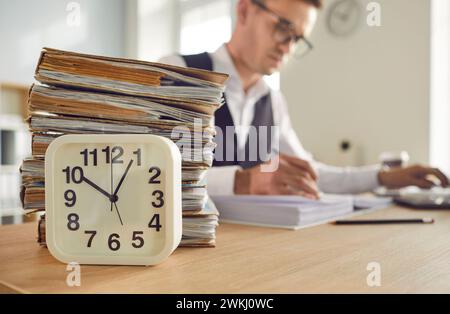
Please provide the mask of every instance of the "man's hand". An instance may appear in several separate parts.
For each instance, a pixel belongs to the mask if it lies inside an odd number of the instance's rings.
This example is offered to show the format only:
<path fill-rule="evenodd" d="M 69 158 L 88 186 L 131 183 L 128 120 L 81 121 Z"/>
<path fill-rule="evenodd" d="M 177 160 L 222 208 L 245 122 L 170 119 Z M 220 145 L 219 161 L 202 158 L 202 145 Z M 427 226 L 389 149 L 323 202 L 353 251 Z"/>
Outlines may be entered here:
<path fill-rule="evenodd" d="M 399 188 L 413 185 L 422 188 L 428 189 L 436 185 L 437 181 L 444 187 L 449 185 L 449 180 L 439 169 L 421 166 L 416 165 L 404 168 L 395 169 L 384 171 L 380 171 L 378 177 L 380 184 L 389 188 Z"/>
<path fill-rule="evenodd" d="M 278 168 L 272 172 L 265 172 L 261 171 L 261 165 L 236 172 L 235 179 L 234 190 L 235 194 L 286 195 L 300 195 L 308 198 L 315 199 L 319 198 L 316 182 L 317 178 L 317 174 L 311 166 L 308 161 L 285 155 L 279 155 L 279 161 Z"/>

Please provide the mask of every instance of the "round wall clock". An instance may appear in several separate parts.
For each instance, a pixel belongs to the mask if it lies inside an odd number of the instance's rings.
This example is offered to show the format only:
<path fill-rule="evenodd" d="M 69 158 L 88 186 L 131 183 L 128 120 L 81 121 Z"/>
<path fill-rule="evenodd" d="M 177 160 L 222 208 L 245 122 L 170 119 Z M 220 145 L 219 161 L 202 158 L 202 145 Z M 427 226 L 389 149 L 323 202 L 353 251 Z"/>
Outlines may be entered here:
<path fill-rule="evenodd" d="M 362 12 L 362 8 L 360 4 L 355 0 L 337 0 L 336 2 L 332 3 L 328 10 L 326 18 L 327 27 L 330 32 L 334 35 L 342 37 L 348 36 L 352 34 L 358 27 L 361 20 Z"/>

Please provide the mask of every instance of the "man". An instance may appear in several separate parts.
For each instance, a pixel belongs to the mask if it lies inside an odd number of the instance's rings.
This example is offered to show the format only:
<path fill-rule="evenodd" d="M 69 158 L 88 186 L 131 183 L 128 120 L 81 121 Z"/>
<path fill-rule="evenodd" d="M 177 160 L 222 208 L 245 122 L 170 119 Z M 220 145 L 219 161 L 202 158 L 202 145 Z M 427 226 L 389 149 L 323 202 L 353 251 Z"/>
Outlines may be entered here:
<path fill-rule="evenodd" d="M 221 107 L 215 114 L 215 124 L 223 131 L 223 140 L 219 139 L 222 150 L 230 150 L 230 143 L 235 141 L 234 149 L 248 159 L 239 160 L 234 152 L 234 160 L 215 160 L 212 168 L 208 174 L 208 190 L 212 195 L 249 194 L 288 194 L 301 195 L 311 198 L 318 198 L 318 190 L 329 193 L 359 193 L 372 190 L 381 184 L 391 189 L 413 185 L 425 188 L 431 188 L 435 183 L 430 177 L 437 179 L 443 187 L 450 184 L 446 176 L 438 169 L 421 166 L 415 166 L 387 171 L 381 169 L 378 165 L 364 167 L 344 168 L 328 166 L 314 161 L 309 153 L 304 150 L 292 127 L 285 101 L 281 93 L 270 89 L 261 77 L 277 72 L 287 57 L 301 47 L 312 47 L 307 38 L 314 26 L 322 0 L 240 0 L 237 5 L 237 21 L 235 30 L 230 41 L 211 54 L 206 53 L 190 56 L 174 56 L 163 58 L 161 62 L 184 66 L 188 66 L 228 73 L 230 76 L 225 93 L 226 105 Z M 264 135 L 261 127 L 277 126 L 279 130 L 279 164 L 275 171 L 263 171 L 262 167 L 268 162 L 259 157 L 255 160 L 248 160 L 250 144 L 254 144 L 255 139 L 249 140 L 249 126 L 257 127 L 257 140 Z M 235 126 L 235 134 L 231 138 L 224 135 L 226 126 Z M 269 149 L 273 149 L 273 143 L 269 141 Z"/>

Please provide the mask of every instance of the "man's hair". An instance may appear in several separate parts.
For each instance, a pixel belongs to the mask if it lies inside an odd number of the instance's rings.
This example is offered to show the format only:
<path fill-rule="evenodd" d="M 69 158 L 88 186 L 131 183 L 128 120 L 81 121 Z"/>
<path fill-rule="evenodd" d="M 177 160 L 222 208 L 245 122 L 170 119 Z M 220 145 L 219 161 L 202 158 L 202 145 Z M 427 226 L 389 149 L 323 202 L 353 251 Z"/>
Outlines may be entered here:
<path fill-rule="evenodd" d="M 300 0 L 302 1 L 312 5 L 318 9 L 321 9 L 323 5 L 323 0 Z"/>

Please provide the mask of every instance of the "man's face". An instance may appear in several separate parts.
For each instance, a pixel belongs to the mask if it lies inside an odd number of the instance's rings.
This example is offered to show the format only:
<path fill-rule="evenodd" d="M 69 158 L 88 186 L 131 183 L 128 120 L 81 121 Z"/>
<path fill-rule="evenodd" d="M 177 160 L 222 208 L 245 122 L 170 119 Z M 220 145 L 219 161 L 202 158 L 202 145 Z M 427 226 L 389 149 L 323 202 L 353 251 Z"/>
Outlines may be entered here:
<path fill-rule="evenodd" d="M 265 75 L 269 75 L 279 70 L 284 60 L 292 50 L 294 45 L 292 41 L 283 43 L 278 42 L 274 35 L 278 20 L 274 15 L 262 9 L 254 4 L 249 0 L 249 6 L 248 18 L 243 28 L 247 39 L 245 50 L 247 52 L 244 57 L 247 64 L 253 71 Z M 264 0 L 266 7 L 281 17 L 293 23 L 293 34 L 308 37 L 315 23 L 317 16 L 317 9 L 312 5 L 300 0 Z"/>

